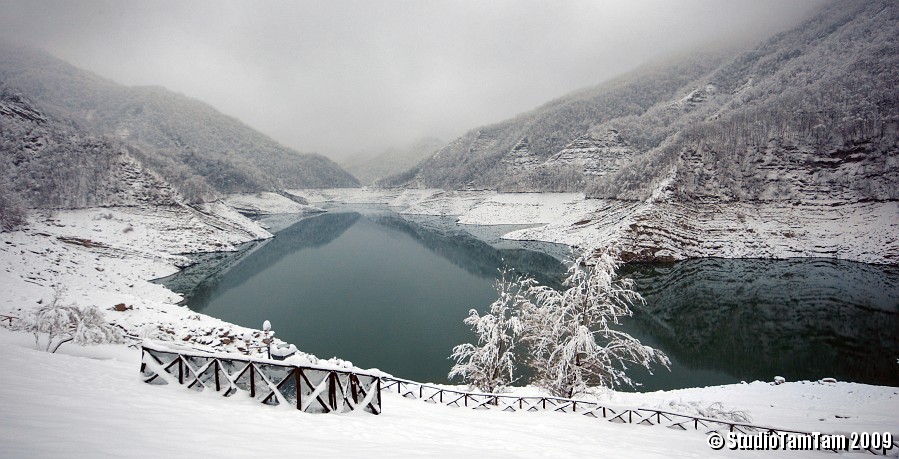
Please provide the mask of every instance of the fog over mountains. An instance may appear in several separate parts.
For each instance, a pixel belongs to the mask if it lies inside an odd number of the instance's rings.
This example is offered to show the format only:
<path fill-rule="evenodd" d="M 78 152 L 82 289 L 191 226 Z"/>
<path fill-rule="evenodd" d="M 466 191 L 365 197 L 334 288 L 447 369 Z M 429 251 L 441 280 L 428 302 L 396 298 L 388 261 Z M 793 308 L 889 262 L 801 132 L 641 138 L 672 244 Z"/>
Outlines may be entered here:
<path fill-rule="evenodd" d="M 2 92 L 0 134 L 3 144 L 3 179 L 0 184 L 27 207 L 56 207 L 67 208 L 120 203 L 104 190 L 131 186 L 123 165 L 153 174 L 154 180 L 169 183 L 188 201 L 213 200 L 222 193 L 247 192 L 287 188 L 359 186 L 357 180 L 329 159 L 319 155 L 299 153 L 284 147 L 233 118 L 223 115 L 208 105 L 159 87 L 126 87 L 78 69 L 37 49 L 0 42 L 0 87 Z"/>
<path fill-rule="evenodd" d="M 899 4 L 889 1 L 877 0 L 862 2 L 831 2 L 798 27 L 782 33 L 746 51 L 697 54 L 650 65 L 596 87 L 572 93 L 507 121 L 471 130 L 410 170 L 381 182 L 386 186 L 440 187 L 454 189 L 494 189 L 508 191 L 583 191 L 594 197 L 640 200 L 650 197 L 662 184 L 680 200 L 749 201 L 834 199 L 848 202 L 899 199 L 899 161 L 897 151 L 899 122 Z"/>
<path fill-rule="evenodd" d="M 200 202 L 219 198 L 222 194 L 293 188 L 354 187 L 363 183 L 391 187 L 583 192 L 592 197 L 640 202 L 658 194 L 680 202 L 799 202 L 812 201 L 867 202 L 899 199 L 899 154 L 899 5 L 887 0 L 827 3 L 802 24 L 748 49 L 698 52 L 661 59 L 594 87 L 574 92 L 506 121 L 474 129 L 445 145 L 431 139 L 370 158 L 344 161 L 352 174 L 321 155 L 297 153 L 204 103 L 156 86 L 126 87 L 77 68 L 38 49 L 0 42 L 0 208 L 7 227 L 20 219 L 22 208 L 71 208 L 144 202 Z M 412 169 L 398 171 L 425 157 Z"/>

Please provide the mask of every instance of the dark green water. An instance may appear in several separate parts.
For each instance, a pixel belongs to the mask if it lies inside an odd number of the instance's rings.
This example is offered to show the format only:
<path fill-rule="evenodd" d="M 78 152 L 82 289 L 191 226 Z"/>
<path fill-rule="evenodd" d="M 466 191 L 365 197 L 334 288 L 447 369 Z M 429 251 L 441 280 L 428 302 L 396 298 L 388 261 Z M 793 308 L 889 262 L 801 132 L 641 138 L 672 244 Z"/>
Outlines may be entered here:
<path fill-rule="evenodd" d="M 214 254 L 162 283 L 185 296 L 188 307 L 236 324 L 259 328 L 263 320 L 270 319 L 278 337 L 320 357 L 338 356 L 362 367 L 378 368 L 403 378 L 444 383 L 452 362 L 447 358 L 454 345 L 473 340 L 474 335 L 462 322 L 471 307 L 483 312 L 496 297 L 492 285 L 499 267 L 508 266 L 535 276 L 539 281 L 558 288 L 565 268 L 558 258 L 559 246 L 530 245 L 530 251 L 509 243 L 485 243 L 482 230 L 477 238 L 451 220 L 434 218 L 410 221 L 388 211 L 335 211 L 305 219 L 279 232 L 274 239 L 246 247 L 238 254 Z M 672 372 L 661 369 L 650 375 L 635 370 L 633 375 L 644 391 L 772 379 L 777 374 L 792 380 L 829 378 L 899 386 L 899 273 L 896 269 L 832 260 L 771 261 L 710 259 L 663 265 L 632 265 L 622 273 L 635 279 L 647 302 L 622 328 L 648 344 L 666 351 L 673 360 Z"/>

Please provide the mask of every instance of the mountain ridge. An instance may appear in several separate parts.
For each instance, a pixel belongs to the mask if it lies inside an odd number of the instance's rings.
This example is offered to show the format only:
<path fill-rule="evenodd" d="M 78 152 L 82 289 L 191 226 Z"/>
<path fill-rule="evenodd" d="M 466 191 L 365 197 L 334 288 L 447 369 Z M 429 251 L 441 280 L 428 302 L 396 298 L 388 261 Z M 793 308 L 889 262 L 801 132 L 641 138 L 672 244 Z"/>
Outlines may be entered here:
<path fill-rule="evenodd" d="M 44 112 L 61 119 L 72 119 L 100 135 L 107 135 L 139 148 L 140 159 L 178 187 L 187 199 L 200 201 L 217 198 L 222 193 L 265 191 L 287 188 L 342 186 L 358 186 L 358 181 L 332 161 L 320 155 L 295 152 L 247 126 L 236 118 L 221 113 L 207 104 L 158 86 L 125 86 L 80 69 L 37 49 L 4 42 L 0 44 L 0 83 L 25 96 Z"/>
<path fill-rule="evenodd" d="M 806 21 L 734 56 L 714 55 L 694 57 L 662 65 L 650 65 L 596 87 L 576 91 L 509 120 L 472 130 L 412 169 L 385 181 L 384 185 L 454 189 L 492 189 L 500 191 L 581 191 L 593 197 L 642 201 L 653 196 L 664 183 L 671 199 L 686 201 L 781 201 L 837 198 L 846 202 L 899 199 L 899 167 L 897 140 L 899 88 L 899 5 L 883 0 L 861 2 L 833 2 L 824 5 Z M 608 165 L 590 164 L 571 154 L 567 161 L 545 162 L 579 140 L 603 136 L 614 131 L 632 151 L 600 160 Z"/>

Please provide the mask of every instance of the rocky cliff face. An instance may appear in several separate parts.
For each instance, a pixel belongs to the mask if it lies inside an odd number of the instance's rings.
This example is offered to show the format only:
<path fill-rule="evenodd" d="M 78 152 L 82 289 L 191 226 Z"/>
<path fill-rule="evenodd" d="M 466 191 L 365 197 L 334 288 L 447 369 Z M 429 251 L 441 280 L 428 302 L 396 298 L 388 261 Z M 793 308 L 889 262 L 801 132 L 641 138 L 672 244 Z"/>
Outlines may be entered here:
<path fill-rule="evenodd" d="M 527 138 L 523 138 L 515 145 L 509 153 L 502 158 L 500 162 L 507 174 L 526 174 L 531 172 L 542 163 L 539 157 L 531 151 Z"/>
<path fill-rule="evenodd" d="M 565 148 L 548 159 L 544 164 L 548 168 L 559 169 L 569 166 L 576 166 L 585 176 L 598 177 L 616 173 L 624 163 L 630 160 L 636 153 L 635 149 L 628 144 L 620 135 L 618 131 L 610 129 L 603 135 L 596 135 L 588 133 L 565 146 Z"/>

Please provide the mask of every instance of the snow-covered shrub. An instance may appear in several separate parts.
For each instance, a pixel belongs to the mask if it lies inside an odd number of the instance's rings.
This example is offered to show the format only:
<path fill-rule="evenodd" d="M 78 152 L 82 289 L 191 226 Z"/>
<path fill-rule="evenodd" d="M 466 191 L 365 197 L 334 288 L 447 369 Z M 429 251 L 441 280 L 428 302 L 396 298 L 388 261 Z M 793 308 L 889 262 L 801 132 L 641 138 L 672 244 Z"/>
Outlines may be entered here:
<path fill-rule="evenodd" d="M 26 314 L 15 323 L 14 329 L 33 333 L 35 337 L 35 344 L 37 349 L 53 353 L 64 343 L 71 341 L 81 345 L 86 345 L 106 343 L 120 343 L 124 341 L 120 330 L 106 322 L 102 314 L 95 306 L 80 308 L 71 304 L 61 304 L 61 294 L 58 290 L 51 302 Z M 46 335 L 46 342 L 41 344 L 41 335 Z"/>
<path fill-rule="evenodd" d="M 750 423 L 752 419 L 748 412 L 740 410 L 726 410 L 721 402 L 715 402 L 706 407 L 702 407 L 697 401 L 685 402 L 673 400 L 667 403 L 667 408 L 680 413 L 694 414 L 702 417 L 740 423 Z"/>
<path fill-rule="evenodd" d="M 451 357 L 457 362 L 449 373 L 449 379 L 458 376 L 470 385 L 485 393 L 501 392 L 507 386 L 515 381 L 515 368 L 516 364 L 515 351 L 523 325 L 517 314 L 528 301 L 527 290 L 536 284 L 532 278 L 512 275 L 506 267 L 500 271 L 501 277 L 493 283 L 499 298 L 490 305 L 490 311 L 482 316 L 474 309 L 470 309 L 469 316 L 463 321 L 479 336 L 477 345 L 466 343 L 454 347 Z"/>
<path fill-rule="evenodd" d="M 587 391 L 589 384 L 610 387 L 635 384 L 626 374 L 628 364 L 636 364 L 651 370 L 651 364 L 655 362 L 669 368 L 670 362 L 665 354 L 645 345 L 627 333 L 610 328 L 619 323 L 619 318 L 632 315 L 630 304 L 643 301 L 642 297 L 632 289 L 633 281 L 629 279 L 615 279 L 615 270 L 621 263 L 609 249 L 597 251 L 587 251 L 573 261 L 564 284 L 568 288 L 560 291 L 544 286 L 533 286 L 528 291 L 536 301 L 524 305 L 522 313 L 523 325 L 523 340 L 530 348 L 529 363 L 535 373 L 535 384 L 558 396 L 570 397 Z"/>
<path fill-rule="evenodd" d="M 163 328 L 160 324 L 152 323 L 150 324 L 145 324 L 140 327 L 138 332 L 138 336 L 143 339 L 148 339 L 158 341 L 172 341 L 175 339 L 174 330 Z"/>
<path fill-rule="evenodd" d="M 21 199 L 10 190 L 4 184 L 0 183 L 0 231 L 11 231 L 21 226 L 26 223 L 26 214 L 21 202 Z"/>

